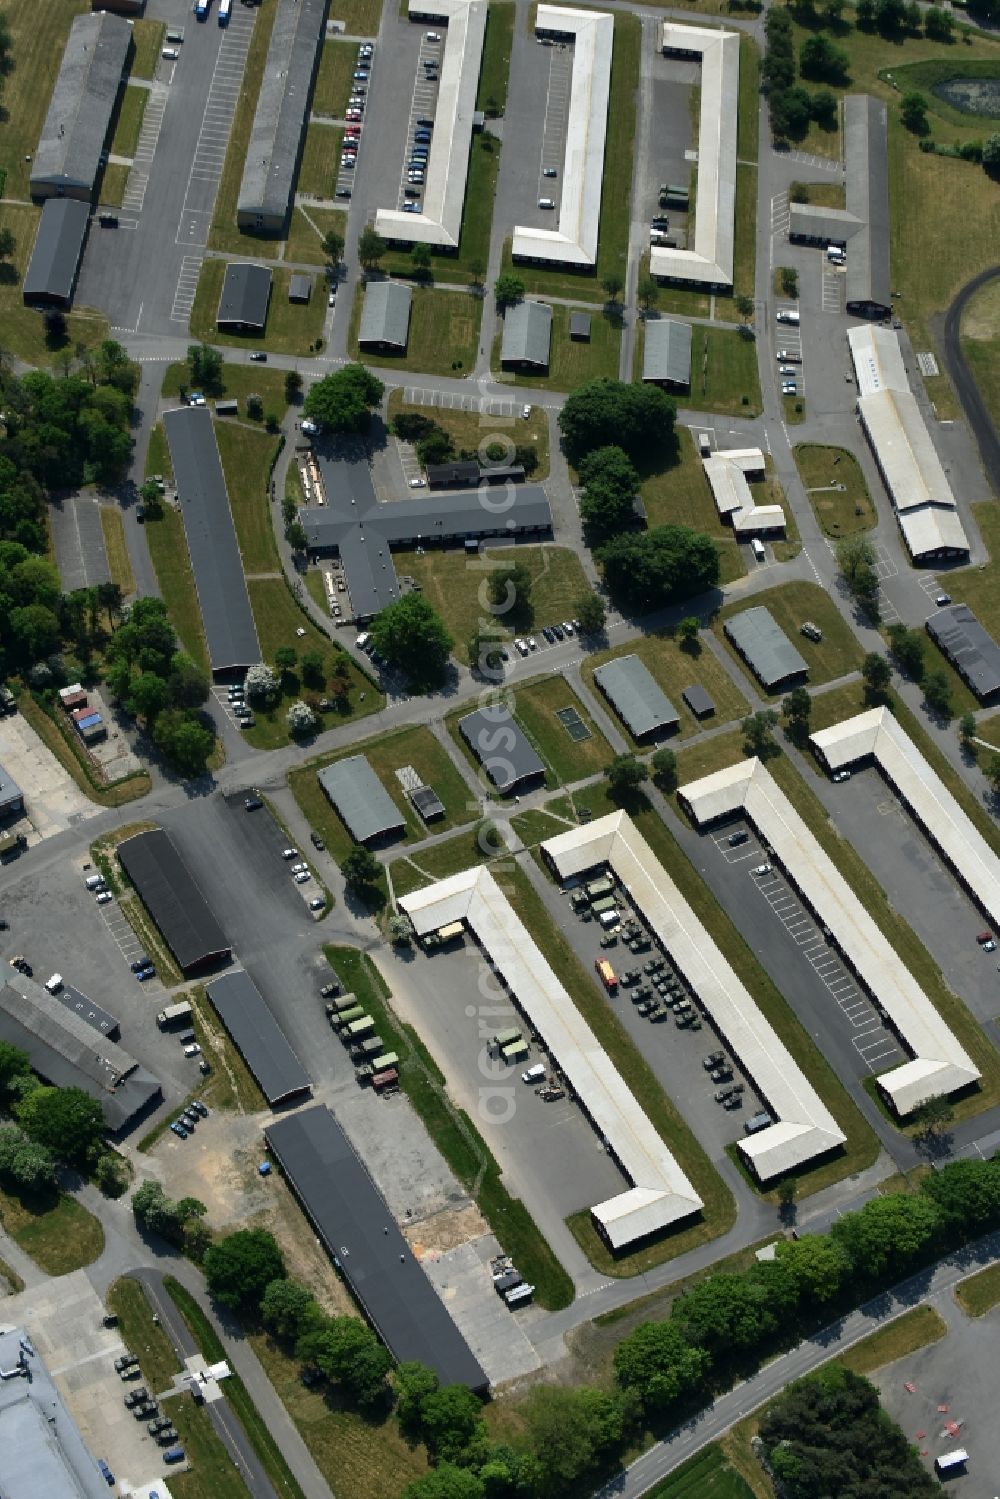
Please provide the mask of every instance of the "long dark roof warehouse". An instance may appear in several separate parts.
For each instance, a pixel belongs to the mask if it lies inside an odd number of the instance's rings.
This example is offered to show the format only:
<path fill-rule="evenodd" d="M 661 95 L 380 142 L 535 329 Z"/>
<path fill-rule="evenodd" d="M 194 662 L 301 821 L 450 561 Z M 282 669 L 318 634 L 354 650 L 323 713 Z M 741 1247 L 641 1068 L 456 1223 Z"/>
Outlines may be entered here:
<path fill-rule="evenodd" d="M 435 1370 L 442 1385 L 460 1384 L 483 1393 L 489 1385 L 485 1374 L 398 1227 L 386 1203 L 331 1111 L 318 1104 L 265 1127 L 266 1141 L 328 1253 L 334 1259 L 368 1320 L 399 1362 L 416 1360 Z"/>
<path fill-rule="evenodd" d="M 245 971 L 240 970 L 223 975 L 206 986 L 207 996 L 260 1087 L 268 1103 L 273 1106 L 311 1090 L 311 1081 L 255 984 Z"/>
<path fill-rule="evenodd" d="M 231 957 L 232 949 L 189 870 L 169 836 L 161 827 L 137 834 L 119 844 L 117 851 L 121 864 L 185 975 Z"/>

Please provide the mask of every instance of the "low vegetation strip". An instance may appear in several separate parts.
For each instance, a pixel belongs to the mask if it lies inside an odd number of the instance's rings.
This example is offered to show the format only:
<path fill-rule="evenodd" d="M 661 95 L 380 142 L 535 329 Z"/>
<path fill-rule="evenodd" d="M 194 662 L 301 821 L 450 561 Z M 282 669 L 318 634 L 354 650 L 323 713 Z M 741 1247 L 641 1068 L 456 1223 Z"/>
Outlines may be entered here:
<path fill-rule="evenodd" d="M 0 1222 L 8 1235 L 49 1276 L 61 1276 L 93 1263 L 103 1251 L 105 1242 L 104 1231 L 98 1219 L 73 1198 L 65 1194 L 33 1196 L 0 1189 Z"/>
<path fill-rule="evenodd" d="M 488 9 L 487 25 L 480 74 L 476 107 L 490 116 L 501 116 L 505 113 L 509 68 L 516 8 L 512 0 L 493 0 Z"/>
<path fill-rule="evenodd" d="M 521 1201 L 507 1193 L 497 1163 L 467 1114 L 453 1107 L 446 1096 L 444 1077 L 414 1030 L 397 1019 L 389 1006 L 390 997 L 380 976 L 367 957 L 355 949 L 329 946 L 323 950 L 346 989 L 355 993 L 375 1020 L 380 1035 L 402 1058 L 399 1082 L 448 1165 L 478 1205 L 504 1251 L 514 1258 L 526 1281 L 535 1285 L 535 1301 L 549 1311 L 568 1306 L 573 1300 L 573 1284 Z"/>
<path fill-rule="evenodd" d="M 646 1499 L 753 1499 L 753 1491 L 732 1465 L 720 1447 L 713 1443 L 678 1468 L 663 1481 L 647 1491 Z"/>
<path fill-rule="evenodd" d="M 944 1337 L 948 1331 L 946 1323 L 937 1311 L 929 1305 L 921 1305 L 911 1309 L 857 1343 L 838 1357 L 838 1361 L 855 1373 L 866 1375 Z"/>
<path fill-rule="evenodd" d="M 960 1284 L 955 1293 L 955 1299 L 966 1314 L 973 1317 L 983 1316 L 1000 1302 L 1000 1264 L 994 1264 L 971 1276 Z"/>

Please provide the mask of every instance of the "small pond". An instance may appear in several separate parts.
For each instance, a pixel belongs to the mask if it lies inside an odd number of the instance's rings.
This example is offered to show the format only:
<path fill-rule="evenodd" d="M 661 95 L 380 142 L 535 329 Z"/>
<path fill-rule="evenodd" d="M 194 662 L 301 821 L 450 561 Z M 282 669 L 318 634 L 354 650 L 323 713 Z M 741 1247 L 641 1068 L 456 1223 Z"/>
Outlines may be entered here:
<path fill-rule="evenodd" d="M 956 77 L 934 85 L 931 92 L 961 112 L 982 117 L 1000 118 L 1000 78 L 980 77 Z"/>

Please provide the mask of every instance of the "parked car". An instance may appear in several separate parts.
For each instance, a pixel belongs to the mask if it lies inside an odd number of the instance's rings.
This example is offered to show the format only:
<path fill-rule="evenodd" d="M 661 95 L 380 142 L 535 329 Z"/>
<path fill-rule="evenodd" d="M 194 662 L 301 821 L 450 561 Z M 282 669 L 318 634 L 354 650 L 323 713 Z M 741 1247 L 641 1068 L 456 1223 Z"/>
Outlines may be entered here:
<path fill-rule="evenodd" d="M 99 905 L 103 905 L 112 901 L 113 899 L 112 893 L 106 890 L 101 892 L 96 896 L 96 900 Z"/>
<path fill-rule="evenodd" d="M 184 1139 L 187 1138 L 189 1131 L 179 1120 L 171 1121 L 170 1127 L 171 1131 L 180 1138 Z"/>
<path fill-rule="evenodd" d="M 772 867 L 769 863 L 764 863 L 753 868 L 752 873 L 754 876 L 763 877 L 772 873 Z"/>
<path fill-rule="evenodd" d="M 136 980 L 141 983 L 150 980 L 156 976 L 156 971 L 154 967 L 150 967 L 136 972 Z"/>
<path fill-rule="evenodd" d="M 311 899 L 308 904 L 309 911 L 317 911 L 323 909 L 326 904 L 325 898 L 317 896 Z"/>
<path fill-rule="evenodd" d="M 784 380 L 781 389 L 783 395 L 794 396 L 797 392 L 797 385 L 795 381 L 790 381 Z"/>
<path fill-rule="evenodd" d="M 748 841 L 749 837 L 749 833 L 745 830 L 738 830 L 729 836 L 728 843 L 731 846 L 738 846 Z"/>
<path fill-rule="evenodd" d="M 782 349 L 777 351 L 776 358 L 779 364 L 786 363 L 802 364 L 801 354 L 795 351 Z"/>
<path fill-rule="evenodd" d="M 325 850 L 325 844 L 322 838 L 317 833 L 313 832 L 310 835 L 311 842 L 316 849 L 321 850 Z"/>
<path fill-rule="evenodd" d="M 294 874 L 293 878 L 296 884 L 303 884 L 311 879 L 311 873 L 307 870 L 301 870 Z"/>
<path fill-rule="evenodd" d="M 842 783 L 848 781 L 851 776 L 851 771 L 843 769 L 833 773 L 831 778 L 834 783 Z"/>
<path fill-rule="evenodd" d="M 192 1043 L 183 1047 L 183 1053 L 185 1057 L 192 1058 L 200 1054 L 201 1048 L 198 1043 Z"/>
<path fill-rule="evenodd" d="M 251 362 L 267 362 L 267 353 L 262 351 L 254 351 L 256 352 L 251 352 L 250 357 Z"/>
<path fill-rule="evenodd" d="M 308 864 L 304 861 L 300 861 L 290 866 L 291 871 L 293 874 L 298 873 L 308 868 Z"/>
<path fill-rule="evenodd" d="M 262 800 L 256 797 L 246 798 L 244 805 L 246 811 L 253 811 L 262 809 L 263 805 Z"/>

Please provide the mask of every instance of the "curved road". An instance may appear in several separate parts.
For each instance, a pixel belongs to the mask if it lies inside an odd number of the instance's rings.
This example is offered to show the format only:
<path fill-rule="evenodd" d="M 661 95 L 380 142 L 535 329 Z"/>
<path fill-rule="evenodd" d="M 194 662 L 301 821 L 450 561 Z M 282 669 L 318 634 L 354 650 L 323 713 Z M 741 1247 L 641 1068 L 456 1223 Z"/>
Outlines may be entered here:
<path fill-rule="evenodd" d="M 983 271 L 969 282 L 958 294 L 947 311 L 944 330 L 943 351 L 946 368 L 955 388 L 967 420 L 973 432 L 988 479 L 995 493 L 1000 497 L 1000 437 L 971 370 L 961 345 L 961 319 L 968 302 L 985 285 L 1000 276 L 1000 266 Z"/>

